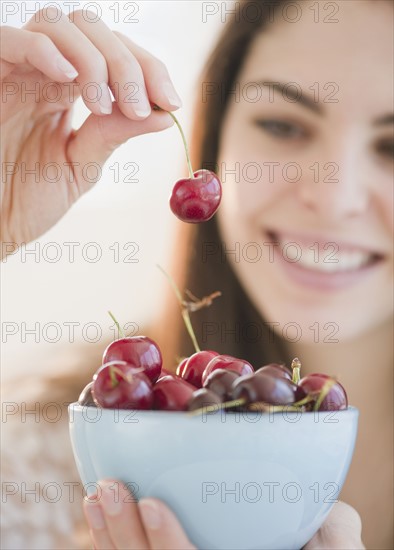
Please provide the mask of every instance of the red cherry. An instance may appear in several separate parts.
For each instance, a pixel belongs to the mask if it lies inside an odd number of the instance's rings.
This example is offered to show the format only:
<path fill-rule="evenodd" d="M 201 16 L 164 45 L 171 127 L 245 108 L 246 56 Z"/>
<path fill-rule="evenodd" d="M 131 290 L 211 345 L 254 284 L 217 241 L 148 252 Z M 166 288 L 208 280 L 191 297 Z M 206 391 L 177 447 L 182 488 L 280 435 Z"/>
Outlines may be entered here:
<path fill-rule="evenodd" d="M 222 401 L 230 400 L 231 398 L 232 387 L 233 383 L 240 375 L 236 372 L 226 369 L 217 369 L 209 374 L 204 383 L 204 387 L 214 392 L 220 397 Z"/>
<path fill-rule="evenodd" d="M 221 369 L 226 369 L 231 371 L 236 372 L 242 376 L 244 375 L 253 374 L 254 371 L 252 365 L 248 362 L 244 360 L 240 359 L 227 355 L 218 355 L 209 362 L 202 375 L 202 385 L 204 386 L 207 378 L 214 370 Z"/>
<path fill-rule="evenodd" d="M 264 366 L 258 369 L 255 374 L 267 374 L 275 377 L 284 378 L 291 381 L 292 379 L 292 374 L 288 368 L 280 364 L 273 363 Z"/>
<path fill-rule="evenodd" d="M 144 371 L 153 384 L 157 380 L 160 375 L 162 364 L 162 358 L 160 350 L 156 343 L 146 336 L 135 336 L 133 337 L 127 337 L 116 340 L 109 345 L 104 352 L 103 359 L 103 364 L 113 361 L 123 361 L 130 363 L 136 367 L 142 367 Z"/>
<path fill-rule="evenodd" d="M 91 381 L 85 386 L 80 395 L 78 399 L 78 403 L 83 406 L 96 406 L 96 404 L 93 399 L 92 392 L 93 381 Z"/>
<path fill-rule="evenodd" d="M 219 178 L 212 172 L 208 170 L 199 170 L 194 173 L 194 178 L 185 178 L 177 181 L 172 191 L 170 198 L 170 206 L 172 211 L 180 220 L 190 223 L 198 223 L 207 221 L 214 215 L 218 208 L 221 200 L 222 192 L 221 184 Z"/>
<path fill-rule="evenodd" d="M 200 388 L 194 392 L 191 398 L 188 403 L 188 410 L 191 411 L 211 406 L 219 406 L 222 402 L 220 398 L 217 394 L 210 390 L 206 388 Z"/>
<path fill-rule="evenodd" d="M 196 388 L 181 378 L 171 375 L 167 375 L 156 382 L 153 388 L 153 408 L 155 409 L 173 411 L 182 411 L 187 409 L 188 403 L 192 396 Z"/>
<path fill-rule="evenodd" d="M 257 402 L 263 402 L 275 405 L 285 405 L 295 403 L 295 392 L 296 386 L 290 381 L 284 378 L 276 377 L 265 374 L 254 375 L 243 376 L 239 378 L 233 383 L 232 398 L 234 400 L 240 399 L 244 400 L 246 404 Z"/>
<path fill-rule="evenodd" d="M 328 393 L 321 403 L 318 409 L 320 411 L 330 411 L 347 409 L 348 405 L 348 401 L 346 392 L 343 386 L 339 382 L 335 381 Z M 315 395 L 317 400 L 320 392 L 329 379 L 333 379 L 329 376 L 324 374 L 314 373 L 315 374 L 310 374 L 301 379 L 298 385 L 300 387 L 304 390 L 306 394 L 311 395 L 309 394 Z"/>
<path fill-rule="evenodd" d="M 92 390 L 93 399 L 98 406 L 105 408 L 135 409 L 144 410 L 151 408 L 153 400 L 153 394 L 152 385 L 148 377 L 142 372 L 138 372 L 134 366 L 124 362 L 114 361 L 102 366 L 97 372 L 93 381 Z"/>
<path fill-rule="evenodd" d="M 202 375 L 206 367 L 213 357 L 220 355 L 216 352 L 212 351 L 200 351 L 195 353 L 187 359 L 185 363 L 182 368 L 182 362 L 180 368 L 180 376 L 185 380 L 193 385 L 197 388 L 202 388 Z"/>

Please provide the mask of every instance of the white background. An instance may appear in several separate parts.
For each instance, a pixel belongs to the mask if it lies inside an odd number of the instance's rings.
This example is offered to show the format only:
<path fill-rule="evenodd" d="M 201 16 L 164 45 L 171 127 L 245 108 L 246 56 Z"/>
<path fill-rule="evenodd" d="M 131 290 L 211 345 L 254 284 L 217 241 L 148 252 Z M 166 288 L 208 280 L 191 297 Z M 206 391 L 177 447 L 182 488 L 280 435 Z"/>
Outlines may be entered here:
<path fill-rule="evenodd" d="M 37 262 L 34 253 L 23 257 L 20 251 L 1 265 L 2 378 L 8 379 L 26 371 L 41 372 L 55 367 L 60 354 L 68 352 L 71 328 L 63 323 L 77 323 L 74 336 L 76 342 L 83 340 L 83 328 L 92 327 L 86 333 L 87 339 L 94 339 L 96 334 L 91 323 L 97 323 L 101 328 L 103 341 L 113 336 L 107 310 L 111 309 L 122 323 L 133 322 L 143 327 L 154 316 L 166 282 L 155 266 L 157 262 L 165 267 L 169 265 L 172 236 L 176 221 L 169 210 L 168 197 L 175 180 L 186 174 L 183 147 L 179 133 L 174 127 L 164 132 L 135 138 L 120 147 L 106 164 L 101 181 L 76 204 L 59 223 L 37 241 L 28 245 L 28 249 L 37 251 Z M 178 114 L 188 136 L 191 125 L 193 100 L 198 91 L 196 86 L 198 75 L 223 23 L 220 9 L 217 14 L 203 18 L 203 9 L 216 10 L 213 1 L 156 1 L 118 2 L 120 21 L 115 22 L 114 2 L 79 2 L 80 7 L 89 4 L 89 10 L 101 8 L 103 20 L 112 28 L 122 32 L 165 62 L 184 105 Z M 21 27 L 31 16 L 33 10 L 55 2 L 9 2 L 3 1 L 2 24 Z M 123 168 L 127 162 L 135 162 L 139 165 L 138 183 L 114 182 L 114 164 L 118 163 L 121 179 L 131 171 Z M 140 250 L 135 256 L 139 263 L 125 263 L 127 251 L 121 249 L 128 242 L 136 242 Z M 78 127 L 87 115 L 85 107 L 80 103 L 76 108 L 73 126 Z M 95 257 L 96 248 L 85 246 L 92 241 L 102 252 L 101 259 L 94 263 L 87 260 Z M 75 261 L 70 263 L 70 250 L 64 242 L 80 243 L 75 249 Z M 58 248 L 48 246 L 52 241 L 61 246 L 61 258 L 56 262 L 47 261 L 58 254 Z M 136 3 L 139 11 L 133 16 L 139 22 L 127 22 L 122 19 L 132 15 Z M 115 262 L 114 250 L 109 247 L 119 242 L 119 262 Z M 66 2 L 56 2 L 67 14 L 71 6 Z M 35 323 L 39 323 L 37 336 L 25 332 L 35 328 Z M 6 333 L 11 329 L 18 330 L 14 336 Z M 221 9 L 227 3 L 217 2 Z M 60 335 L 61 341 L 53 342 Z"/>

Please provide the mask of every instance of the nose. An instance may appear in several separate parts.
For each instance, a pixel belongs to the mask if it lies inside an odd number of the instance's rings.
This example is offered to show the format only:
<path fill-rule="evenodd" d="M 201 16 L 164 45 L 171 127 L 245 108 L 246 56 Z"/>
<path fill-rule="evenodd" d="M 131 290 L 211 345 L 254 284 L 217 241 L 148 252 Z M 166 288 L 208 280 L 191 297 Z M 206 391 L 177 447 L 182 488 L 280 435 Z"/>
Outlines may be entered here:
<path fill-rule="evenodd" d="M 337 222 L 356 217 L 364 213 L 368 209 L 370 199 L 367 178 L 367 169 L 365 161 L 365 153 L 363 154 L 360 146 L 355 145 L 354 140 L 347 139 L 347 143 L 337 142 L 335 147 L 330 148 L 329 158 L 336 160 L 315 161 L 310 164 L 298 184 L 298 196 L 304 207 L 315 212 L 321 220 Z"/>

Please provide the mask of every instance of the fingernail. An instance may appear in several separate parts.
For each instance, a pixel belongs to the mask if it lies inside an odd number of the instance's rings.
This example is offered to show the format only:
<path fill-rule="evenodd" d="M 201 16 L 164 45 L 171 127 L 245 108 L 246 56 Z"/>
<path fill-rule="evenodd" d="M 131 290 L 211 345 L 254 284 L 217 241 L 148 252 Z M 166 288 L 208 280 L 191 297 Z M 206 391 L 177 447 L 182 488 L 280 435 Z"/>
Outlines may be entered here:
<path fill-rule="evenodd" d="M 137 115 L 137 116 L 146 118 L 147 117 L 151 114 L 151 108 L 148 106 L 144 106 L 140 105 L 135 107 L 135 112 Z"/>
<path fill-rule="evenodd" d="M 99 481 L 99 485 L 102 491 L 101 498 L 101 503 L 106 513 L 111 516 L 115 516 L 121 513 L 122 509 L 122 505 L 121 498 L 119 494 L 119 485 L 117 482 Z"/>
<path fill-rule="evenodd" d="M 155 530 L 159 529 L 161 525 L 161 515 L 158 507 L 156 503 L 149 499 L 144 499 L 139 502 L 139 509 L 142 516 L 143 521 L 145 525 L 148 529 Z"/>
<path fill-rule="evenodd" d="M 141 89 L 137 96 L 138 100 L 138 103 L 136 103 L 134 108 L 135 112 L 138 116 L 145 117 L 149 116 L 151 113 L 151 109 L 147 96 L 146 92 L 142 91 Z"/>
<path fill-rule="evenodd" d="M 74 67 L 68 60 L 61 56 L 60 55 L 57 59 L 57 66 L 63 73 L 63 74 L 69 78 L 74 78 L 78 76 L 78 72 Z"/>
<path fill-rule="evenodd" d="M 100 505 L 93 501 L 86 500 L 85 510 L 87 517 L 89 523 L 92 528 L 96 530 L 100 530 L 105 528 L 105 521 L 104 516 L 101 510 Z"/>
<path fill-rule="evenodd" d="M 112 102 L 107 83 L 104 82 L 100 84 L 101 94 L 99 102 L 99 107 L 102 114 L 111 114 L 112 112 Z"/>
<path fill-rule="evenodd" d="M 171 82 L 166 81 L 163 85 L 162 89 L 167 98 L 168 102 L 173 106 L 179 108 L 182 106 L 182 101 L 176 92 Z"/>

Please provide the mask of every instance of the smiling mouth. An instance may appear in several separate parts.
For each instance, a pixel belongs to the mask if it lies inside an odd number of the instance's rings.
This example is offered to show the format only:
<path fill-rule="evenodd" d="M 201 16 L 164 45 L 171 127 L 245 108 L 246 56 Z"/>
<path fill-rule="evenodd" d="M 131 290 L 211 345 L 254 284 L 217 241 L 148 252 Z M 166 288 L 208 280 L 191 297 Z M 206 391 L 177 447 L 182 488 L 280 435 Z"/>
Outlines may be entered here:
<path fill-rule="evenodd" d="M 385 259 L 384 255 L 367 249 L 338 242 L 333 238 L 329 240 L 299 238 L 288 234 L 283 234 L 272 230 L 265 232 L 269 240 L 277 245 L 280 258 L 290 267 L 317 275 L 333 276 L 359 273 L 377 265 Z"/>

